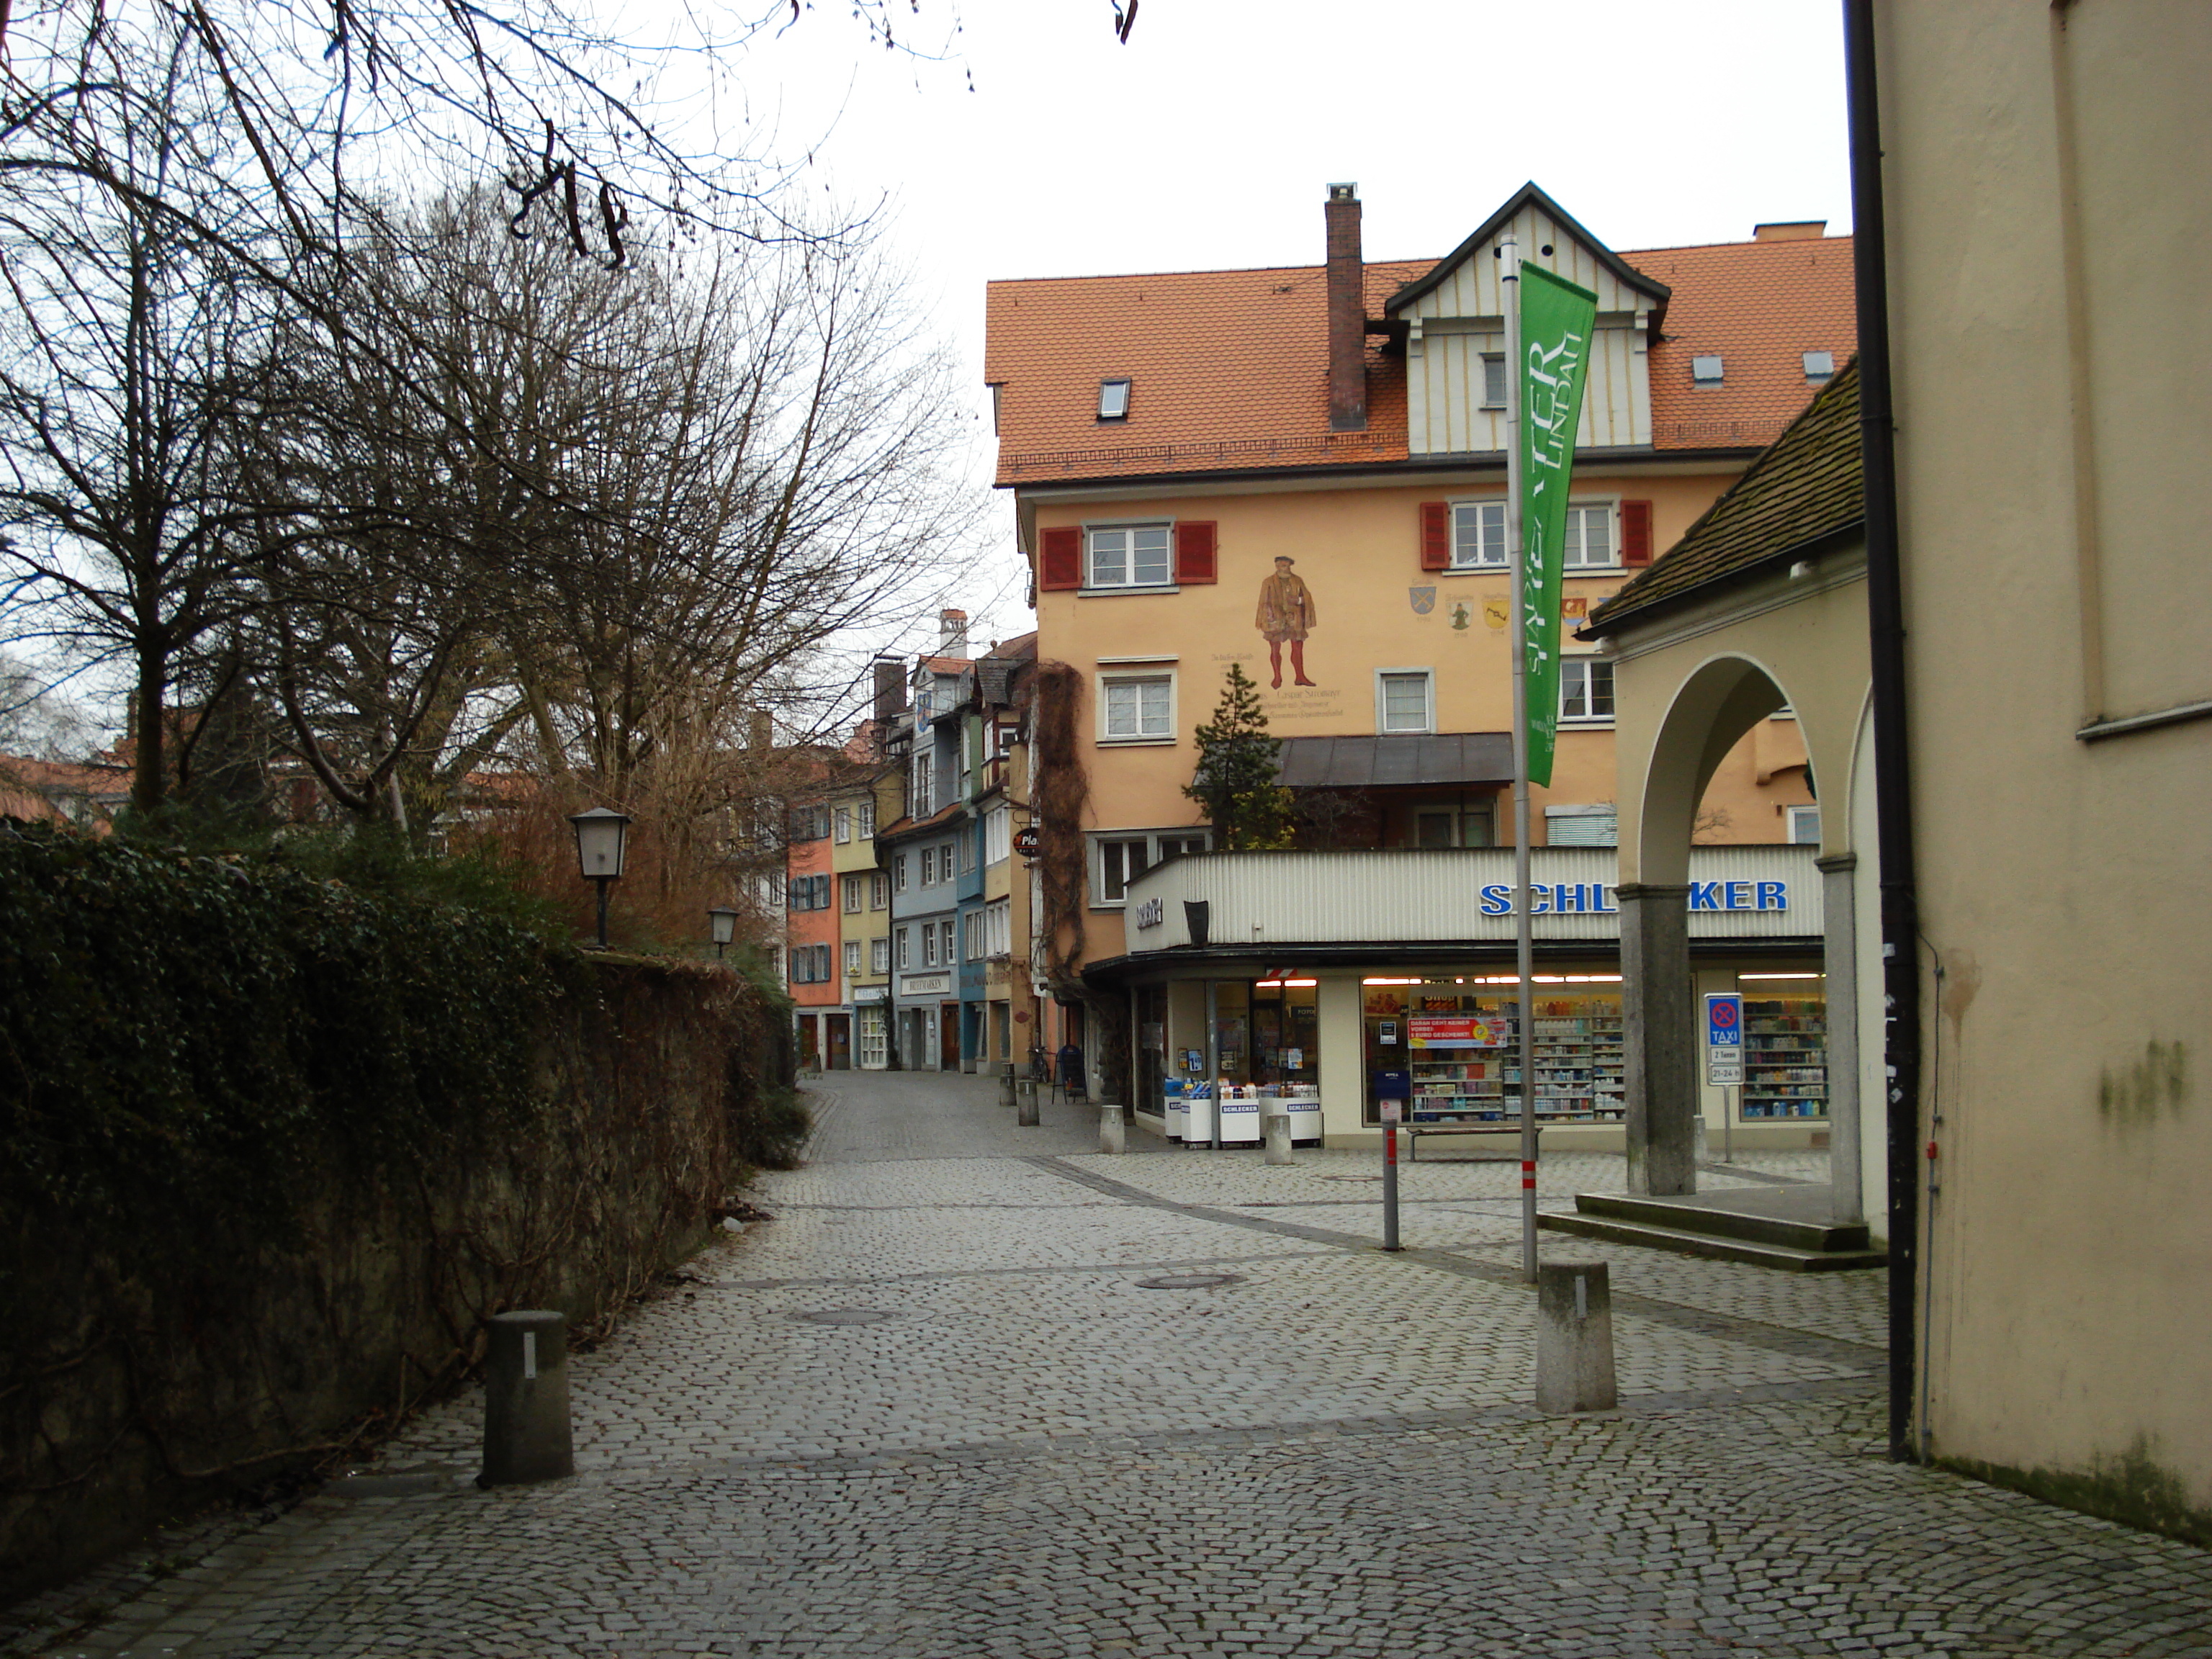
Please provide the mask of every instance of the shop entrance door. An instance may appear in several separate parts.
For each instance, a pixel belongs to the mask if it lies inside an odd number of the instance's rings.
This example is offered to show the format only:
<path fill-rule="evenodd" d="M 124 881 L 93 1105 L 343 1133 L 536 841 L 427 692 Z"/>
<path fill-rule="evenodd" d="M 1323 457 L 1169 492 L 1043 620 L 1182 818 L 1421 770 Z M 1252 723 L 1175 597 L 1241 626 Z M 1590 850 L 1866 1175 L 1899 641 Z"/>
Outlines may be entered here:
<path fill-rule="evenodd" d="M 947 1003 L 942 1006 L 939 1023 L 940 1043 L 940 1069 L 949 1072 L 957 1072 L 960 1068 L 960 1021 L 961 1004 Z"/>
<path fill-rule="evenodd" d="M 847 1070 L 851 1068 L 852 1061 L 850 1033 L 851 1016 L 841 1013 L 824 1016 L 827 1038 L 826 1067 L 831 1070 Z"/>

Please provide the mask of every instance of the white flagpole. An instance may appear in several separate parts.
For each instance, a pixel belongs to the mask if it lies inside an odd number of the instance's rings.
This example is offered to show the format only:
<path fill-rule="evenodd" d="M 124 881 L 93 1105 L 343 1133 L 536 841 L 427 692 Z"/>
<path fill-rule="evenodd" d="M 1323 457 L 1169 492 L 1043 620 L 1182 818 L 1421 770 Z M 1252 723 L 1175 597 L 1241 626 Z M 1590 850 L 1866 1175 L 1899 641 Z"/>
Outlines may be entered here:
<path fill-rule="evenodd" d="M 1533 1006 L 1533 931 L 1530 838 L 1529 725 L 1528 707 L 1525 547 L 1522 519 L 1522 468 L 1520 438 L 1524 391 L 1522 357 L 1518 249 L 1516 238 L 1509 228 L 1499 248 L 1508 382 L 1506 536 L 1510 573 L 1513 785 L 1516 862 L 1516 956 L 1519 986 L 1520 1136 L 1522 1170 L 1522 1273 L 1530 1284 L 1537 1279 L 1536 1175 L 1538 1152 Z"/>

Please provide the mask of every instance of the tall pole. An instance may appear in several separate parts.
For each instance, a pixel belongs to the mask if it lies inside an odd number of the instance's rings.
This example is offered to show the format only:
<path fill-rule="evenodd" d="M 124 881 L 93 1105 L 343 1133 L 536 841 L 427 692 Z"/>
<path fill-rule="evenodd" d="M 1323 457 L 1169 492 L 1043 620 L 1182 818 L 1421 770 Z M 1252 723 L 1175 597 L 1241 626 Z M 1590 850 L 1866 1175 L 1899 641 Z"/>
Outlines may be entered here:
<path fill-rule="evenodd" d="M 597 946 L 603 951 L 609 949 L 608 930 L 609 877 L 594 878 L 597 891 Z"/>
<path fill-rule="evenodd" d="M 1533 1004 L 1533 926 L 1531 883 L 1529 750 L 1526 636 L 1527 586 L 1522 514 L 1522 465 L 1520 441 L 1523 398 L 1517 240 L 1509 228 L 1499 247 L 1508 390 L 1506 532 L 1510 575 L 1513 796 L 1516 860 L 1516 963 L 1518 974 L 1522 1252 L 1522 1277 L 1532 1284 L 1537 1279 L 1536 1166 L 1538 1155 Z"/>

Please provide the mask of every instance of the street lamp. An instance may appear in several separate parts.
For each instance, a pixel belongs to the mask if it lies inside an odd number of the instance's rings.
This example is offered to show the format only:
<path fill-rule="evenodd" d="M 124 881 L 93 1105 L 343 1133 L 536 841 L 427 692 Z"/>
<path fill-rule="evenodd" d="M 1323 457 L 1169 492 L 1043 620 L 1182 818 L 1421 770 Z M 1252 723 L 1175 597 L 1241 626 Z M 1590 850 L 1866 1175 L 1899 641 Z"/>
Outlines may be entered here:
<path fill-rule="evenodd" d="M 708 910 L 712 939 L 716 947 L 718 961 L 722 958 L 724 947 L 733 940 L 735 922 L 740 914 L 738 910 L 726 907 L 714 907 Z"/>
<path fill-rule="evenodd" d="M 573 815 L 568 818 L 574 830 L 582 877 L 595 883 L 598 890 L 598 949 L 607 950 L 608 884 L 623 875 L 627 829 L 631 821 L 628 815 L 601 806 Z"/>

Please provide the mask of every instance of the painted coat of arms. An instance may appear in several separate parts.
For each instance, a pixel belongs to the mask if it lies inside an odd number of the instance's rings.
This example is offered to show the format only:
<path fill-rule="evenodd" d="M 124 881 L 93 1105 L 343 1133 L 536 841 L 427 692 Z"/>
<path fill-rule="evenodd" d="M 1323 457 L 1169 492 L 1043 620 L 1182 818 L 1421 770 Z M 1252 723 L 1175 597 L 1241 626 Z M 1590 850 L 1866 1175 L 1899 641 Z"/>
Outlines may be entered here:
<path fill-rule="evenodd" d="M 1410 604 L 1415 615 L 1428 615 L 1434 610 L 1437 596 L 1437 589 L 1434 586 L 1409 587 Z"/>

